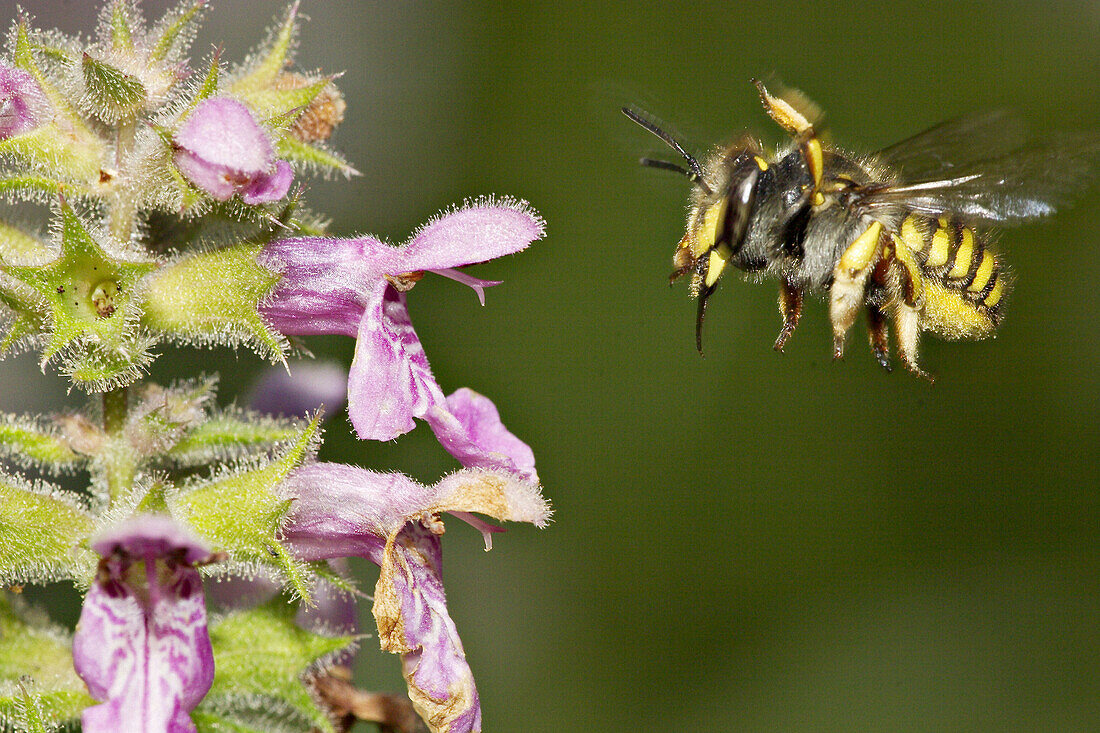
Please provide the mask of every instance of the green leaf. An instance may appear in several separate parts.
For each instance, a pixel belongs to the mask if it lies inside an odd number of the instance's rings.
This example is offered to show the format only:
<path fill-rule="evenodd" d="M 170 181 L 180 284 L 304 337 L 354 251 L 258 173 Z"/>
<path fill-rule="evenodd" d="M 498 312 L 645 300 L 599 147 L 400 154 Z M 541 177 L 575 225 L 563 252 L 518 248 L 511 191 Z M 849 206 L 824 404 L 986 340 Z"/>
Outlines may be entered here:
<path fill-rule="evenodd" d="M 93 521 L 82 501 L 76 495 L 46 484 L 32 485 L 20 479 L 0 473 L 0 584 L 56 580 L 64 577 L 85 582 L 92 574 L 96 561 L 95 556 L 83 543 L 94 528 Z"/>
<path fill-rule="evenodd" d="M 283 452 L 279 458 L 187 485 L 175 496 L 168 497 L 174 516 L 185 522 L 212 545 L 213 549 L 227 552 L 232 560 L 262 564 L 280 570 L 295 593 L 304 599 L 309 599 L 308 569 L 306 565 L 292 556 L 276 538 L 292 503 L 279 492 L 281 483 L 292 470 L 298 466 L 314 446 L 320 418 L 319 414 Z"/>
<path fill-rule="evenodd" d="M 284 337 L 267 326 L 259 312 L 259 305 L 271 292 L 279 280 L 279 275 L 261 266 L 256 259 L 262 247 L 257 244 L 245 244 L 214 250 L 192 253 L 164 267 L 149 280 L 141 323 L 153 331 L 201 344 L 248 345 L 272 361 L 280 361 L 286 344 Z"/>
<path fill-rule="evenodd" d="M 81 61 L 86 93 L 86 101 L 97 116 L 106 122 L 113 124 L 121 120 L 133 118 L 142 110 L 148 97 L 148 92 L 140 79 L 86 53 Z"/>
<path fill-rule="evenodd" d="M 301 628 L 294 621 L 296 606 L 278 598 L 263 606 L 229 615 L 209 628 L 215 661 L 215 678 L 211 689 L 192 717 L 203 731 L 228 730 L 270 730 L 272 714 L 277 713 L 283 724 L 294 723 L 297 730 L 315 729 L 333 733 L 334 728 L 324 711 L 318 707 L 301 681 L 303 674 L 353 642 L 353 637 L 327 637 L 318 635 Z M 236 727 L 216 727 L 211 724 L 216 720 Z M 271 701 L 271 704 L 257 705 L 258 700 Z"/>
<path fill-rule="evenodd" d="M 78 720 L 83 709 L 97 703 L 87 693 L 84 685 L 73 669 L 69 634 L 49 623 L 41 613 L 28 612 L 24 604 L 6 593 L 0 596 L 0 729 L 35 731 L 53 730 L 58 726 Z"/>
<path fill-rule="evenodd" d="M 195 466 L 216 461 L 236 460 L 247 456 L 271 452 L 282 444 L 298 436 L 302 428 L 301 424 L 295 421 L 277 419 L 239 410 L 231 410 L 214 417 L 194 429 L 181 439 L 169 452 L 169 456 L 178 464 L 184 466 Z"/>
<path fill-rule="evenodd" d="M 282 23 L 273 30 L 260 52 L 255 56 L 259 59 L 252 67 L 249 72 L 235 81 L 229 90 L 235 95 L 247 99 L 251 95 L 272 86 L 277 78 L 286 68 L 293 42 L 297 32 L 297 20 L 298 3 L 294 2 L 290 7 Z"/>
<path fill-rule="evenodd" d="M 72 451 L 68 443 L 54 426 L 41 421 L 8 414 L 0 414 L 0 454 L 17 464 L 25 466 L 33 464 L 45 470 L 55 473 L 72 468 L 82 461 L 81 457 Z"/>
<path fill-rule="evenodd" d="M 327 173 L 333 172 L 349 177 L 360 173 L 351 166 L 339 155 L 320 146 L 307 143 L 291 135 L 285 135 L 276 142 L 276 148 L 278 157 L 309 166 L 313 167 Z"/>
<path fill-rule="evenodd" d="M 133 22 L 130 16 L 131 6 L 128 0 L 115 0 L 111 6 L 109 20 L 108 18 L 110 32 L 111 44 L 116 51 L 133 51 L 132 28 Z"/>

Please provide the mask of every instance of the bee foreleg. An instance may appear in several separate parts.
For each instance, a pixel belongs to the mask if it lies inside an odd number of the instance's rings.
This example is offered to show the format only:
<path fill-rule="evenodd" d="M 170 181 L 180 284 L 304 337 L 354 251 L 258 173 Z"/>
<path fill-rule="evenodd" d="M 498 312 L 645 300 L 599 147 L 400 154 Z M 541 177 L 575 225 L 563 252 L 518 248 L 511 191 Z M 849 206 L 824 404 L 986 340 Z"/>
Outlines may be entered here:
<path fill-rule="evenodd" d="M 883 231 L 882 223 L 874 222 L 846 249 L 834 269 L 830 293 L 829 307 L 834 336 L 834 359 L 842 359 L 846 334 L 864 303 L 867 284 L 875 262 L 881 253 L 880 235 Z"/>
<path fill-rule="evenodd" d="M 776 351 L 782 352 L 787 341 L 793 333 L 798 323 L 801 314 L 803 302 L 803 288 L 792 279 L 789 275 L 785 275 L 780 283 L 779 302 L 780 313 L 783 317 L 783 325 L 774 345 Z"/>

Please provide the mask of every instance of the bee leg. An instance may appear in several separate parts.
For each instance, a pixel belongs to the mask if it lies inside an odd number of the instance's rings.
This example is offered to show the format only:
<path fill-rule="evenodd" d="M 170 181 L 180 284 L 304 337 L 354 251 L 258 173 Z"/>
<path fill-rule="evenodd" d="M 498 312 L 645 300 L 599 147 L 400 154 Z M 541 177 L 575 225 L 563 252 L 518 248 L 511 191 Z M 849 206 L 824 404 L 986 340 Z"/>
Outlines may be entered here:
<path fill-rule="evenodd" d="M 899 298 L 894 314 L 894 322 L 898 340 L 898 354 L 904 366 L 912 373 L 930 383 L 934 382 L 934 378 L 920 368 L 918 362 L 918 351 L 920 330 L 919 313 L 916 309 Z"/>
<path fill-rule="evenodd" d="M 829 311 L 834 333 L 834 359 L 840 359 L 843 355 L 845 337 L 864 303 L 869 276 L 882 249 L 883 225 L 875 221 L 846 249 L 834 269 L 830 293 Z"/>
<path fill-rule="evenodd" d="M 889 356 L 888 333 L 888 327 L 885 314 L 877 305 L 871 304 L 867 310 L 870 345 L 874 356 L 881 367 L 888 372 L 892 372 L 892 367 Z"/>
<path fill-rule="evenodd" d="M 782 352 L 787 341 L 793 333 L 798 323 L 801 314 L 803 302 L 803 289 L 788 276 L 784 276 L 780 283 L 779 302 L 780 311 L 783 318 L 783 325 L 774 345 L 775 351 Z"/>
<path fill-rule="evenodd" d="M 889 289 L 893 290 L 891 299 L 894 305 L 894 320 L 898 341 L 898 354 L 904 366 L 913 374 L 931 383 L 935 380 L 919 367 L 918 360 L 919 339 L 921 330 L 920 319 L 920 311 L 923 301 L 923 281 L 919 268 L 913 260 L 908 250 L 902 247 L 894 248 L 889 277 L 890 284 Z"/>

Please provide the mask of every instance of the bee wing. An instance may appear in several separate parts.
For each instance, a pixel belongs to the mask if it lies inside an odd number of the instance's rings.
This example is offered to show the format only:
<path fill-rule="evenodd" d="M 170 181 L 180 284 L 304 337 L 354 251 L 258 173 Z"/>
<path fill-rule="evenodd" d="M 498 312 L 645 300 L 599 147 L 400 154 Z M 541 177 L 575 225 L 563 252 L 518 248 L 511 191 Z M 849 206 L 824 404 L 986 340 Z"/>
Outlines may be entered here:
<path fill-rule="evenodd" d="M 907 210 L 933 215 L 948 214 L 978 224 L 1013 224 L 1049 215 L 1073 200 L 1082 190 L 1100 152 L 1100 132 L 1062 134 L 1042 140 L 1028 138 L 1023 124 L 1008 112 L 998 111 L 951 120 L 886 149 L 874 156 L 879 163 L 896 172 L 899 182 L 871 184 L 856 192 L 855 205 L 869 214 L 881 214 L 891 210 Z"/>

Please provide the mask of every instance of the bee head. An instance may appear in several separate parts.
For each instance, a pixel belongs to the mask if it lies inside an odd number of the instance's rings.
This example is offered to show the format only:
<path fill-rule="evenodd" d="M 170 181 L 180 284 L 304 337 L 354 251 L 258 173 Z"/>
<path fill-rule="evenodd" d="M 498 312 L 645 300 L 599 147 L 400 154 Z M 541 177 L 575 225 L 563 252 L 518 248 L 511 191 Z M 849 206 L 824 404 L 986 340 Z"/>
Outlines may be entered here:
<path fill-rule="evenodd" d="M 768 166 L 752 148 L 732 148 L 724 153 L 718 162 L 721 184 L 714 192 L 701 191 L 690 216 L 687 231 L 678 244 L 673 257 L 674 270 L 670 277 L 670 283 L 688 272 L 692 273 L 691 293 L 698 299 L 696 346 L 701 351 L 702 325 L 708 300 L 730 260 L 742 249 L 756 202 L 757 185 L 761 174 Z"/>
<path fill-rule="evenodd" d="M 696 344 L 700 353 L 702 328 L 707 302 L 728 262 L 741 249 L 755 204 L 757 184 L 761 172 L 767 169 L 767 164 L 759 154 L 759 146 L 748 139 L 727 149 L 705 173 L 698 160 L 668 133 L 638 111 L 624 106 L 621 111 L 633 121 L 662 140 L 682 156 L 688 167 L 666 161 L 644 158 L 640 162 L 644 165 L 682 173 L 697 186 L 695 202 L 686 233 L 677 246 L 673 259 L 675 269 L 670 278 L 671 282 L 692 271 L 692 293 L 698 300 Z"/>

